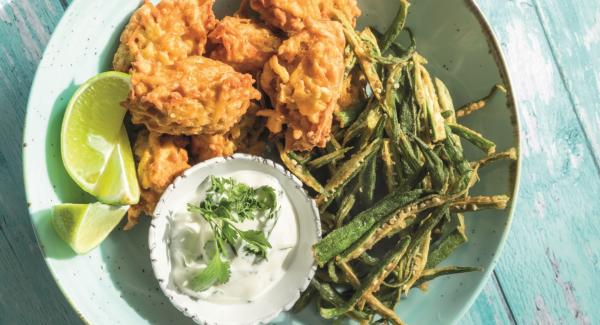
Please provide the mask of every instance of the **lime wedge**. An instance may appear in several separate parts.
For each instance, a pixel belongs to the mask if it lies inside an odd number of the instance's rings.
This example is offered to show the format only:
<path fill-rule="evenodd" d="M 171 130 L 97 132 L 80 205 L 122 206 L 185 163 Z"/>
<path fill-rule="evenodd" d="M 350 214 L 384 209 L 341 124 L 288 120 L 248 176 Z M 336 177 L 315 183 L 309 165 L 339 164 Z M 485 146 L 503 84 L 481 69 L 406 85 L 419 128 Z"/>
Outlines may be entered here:
<path fill-rule="evenodd" d="M 103 203 L 118 205 L 130 205 L 138 202 L 140 194 L 131 147 L 123 122 L 126 111 L 120 104 L 127 98 L 130 88 L 130 75 L 118 72 L 104 72 L 91 79 L 81 86 L 70 100 L 63 121 L 61 133 L 61 152 L 63 162 L 68 173 L 81 188 L 94 196 Z"/>
<path fill-rule="evenodd" d="M 128 209 L 128 206 L 112 206 L 99 203 L 91 204 L 62 204 L 53 207 L 52 214 L 52 225 L 58 235 L 78 254 L 84 254 L 99 245 L 118 224 Z"/>

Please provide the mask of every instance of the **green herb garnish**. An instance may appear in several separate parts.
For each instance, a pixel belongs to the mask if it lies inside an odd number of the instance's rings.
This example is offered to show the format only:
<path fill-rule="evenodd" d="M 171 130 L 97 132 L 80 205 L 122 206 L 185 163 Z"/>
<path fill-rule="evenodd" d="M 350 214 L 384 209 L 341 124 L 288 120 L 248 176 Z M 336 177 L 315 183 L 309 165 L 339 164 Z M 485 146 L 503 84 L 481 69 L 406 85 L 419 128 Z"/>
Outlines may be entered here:
<path fill-rule="evenodd" d="M 265 186 L 254 188 L 230 178 L 223 178 L 210 176 L 211 185 L 206 194 L 206 198 L 197 206 L 189 204 L 188 211 L 200 214 L 208 223 L 214 233 L 214 241 L 208 241 L 211 245 L 205 249 L 211 259 L 208 265 L 190 281 L 190 287 L 196 291 L 204 291 L 212 286 L 227 283 L 230 276 L 230 263 L 227 259 L 228 255 L 227 244 L 235 251 L 236 244 L 241 243 L 247 253 L 253 254 L 262 259 L 266 258 L 267 251 L 271 246 L 262 230 L 241 230 L 234 224 L 247 220 L 251 220 L 263 215 L 267 220 L 275 218 L 277 211 L 277 196 L 273 187 Z"/>

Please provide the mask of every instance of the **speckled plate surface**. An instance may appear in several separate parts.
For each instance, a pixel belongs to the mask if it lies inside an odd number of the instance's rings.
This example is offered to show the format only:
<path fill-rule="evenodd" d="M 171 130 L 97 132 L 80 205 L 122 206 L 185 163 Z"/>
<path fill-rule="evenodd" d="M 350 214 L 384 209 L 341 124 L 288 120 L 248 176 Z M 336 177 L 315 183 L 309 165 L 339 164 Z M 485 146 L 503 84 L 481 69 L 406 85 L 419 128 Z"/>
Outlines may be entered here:
<path fill-rule="evenodd" d="M 24 140 L 24 178 L 32 220 L 49 267 L 58 285 L 84 321 L 93 324 L 187 324 L 193 322 L 171 305 L 160 289 L 151 271 L 147 238 L 149 224 L 148 219 L 130 232 L 116 231 L 97 249 L 84 256 L 76 256 L 54 233 L 49 225 L 50 207 L 61 202 L 77 203 L 91 200 L 68 177 L 61 163 L 59 143 L 61 121 L 67 102 L 78 86 L 99 72 L 108 70 L 121 32 L 130 15 L 139 4 L 138 0 L 76 0 L 69 8 L 53 34 L 37 72 L 29 99 Z M 480 13 L 470 0 L 420 0 L 413 3 L 408 24 L 416 33 L 419 51 L 429 59 L 428 70 L 445 81 L 458 105 L 486 94 L 493 83 L 504 82 L 510 90 L 510 84 L 498 47 Z M 493 268 L 509 229 L 514 199 L 509 210 L 503 211 L 487 211 L 466 218 L 470 241 L 445 263 L 482 266 L 485 272 L 446 277 L 431 283 L 428 293 L 413 291 L 400 305 L 398 312 L 409 324 L 445 324 L 457 322 L 475 299 Z M 511 94 L 506 98 L 496 97 L 488 108 L 465 119 L 466 124 L 482 132 L 497 143 L 500 150 L 519 145 L 517 119 Z M 477 192 L 491 194 L 502 193 L 517 194 L 519 162 L 513 164 L 501 163 L 483 170 Z M 361 0 L 359 5 L 363 11 L 360 25 L 374 25 L 381 29 L 388 25 L 397 10 L 397 2 L 386 0 Z M 298 315 L 282 314 L 273 322 L 283 324 L 324 324 L 312 307 Z M 239 2 L 235 0 L 218 0 L 216 8 L 219 15 L 233 11 Z M 474 154 L 473 148 L 466 146 L 467 155 Z"/>

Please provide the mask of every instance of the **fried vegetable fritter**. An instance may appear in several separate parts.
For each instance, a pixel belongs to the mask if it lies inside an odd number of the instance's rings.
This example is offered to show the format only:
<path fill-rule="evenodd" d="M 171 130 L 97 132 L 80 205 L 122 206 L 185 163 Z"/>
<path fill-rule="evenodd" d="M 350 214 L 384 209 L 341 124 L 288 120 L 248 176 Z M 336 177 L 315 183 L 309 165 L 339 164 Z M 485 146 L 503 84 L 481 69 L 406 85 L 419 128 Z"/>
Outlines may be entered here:
<path fill-rule="evenodd" d="M 260 80 L 262 88 L 270 97 L 275 110 L 262 110 L 259 115 L 268 117 L 267 128 L 274 133 L 281 133 L 287 125 L 286 136 L 286 150 L 309 150 L 315 147 L 324 147 L 330 135 L 332 123 L 332 116 L 337 107 L 337 102 L 340 96 L 344 74 L 344 56 L 345 38 L 340 24 L 332 21 L 307 20 L 307 28 L 295 34 L 285 41 L 279 49 L 277 55 L 272 57 L 265 66 Z"/>
<path fill-rule="evenodd" d="M 212 8 L 214 0 L 162 0 L 157 6 L 146 0 L 142 6 L 133 14 L 120 39 L 120 45 L 113 59 L 113 69 L 119 71 L 128 72 L 133 68 L 144 73 L 149 73 L 159 65 L 169 65 L 189 56 L 200 55 L 204 53 L 208 33 L 214 28 L 216 21 Z"/>
<path fill-rule="evenodd" d="M 137 167 L 137 173 L 141 190 L 141 195 L 140 202 L 136 205 L 131 207 L 128 213 L 128 222 L 125 229 L 130 229 L 137 224 L 139 217 L 143 214 L 152 215 L 158 201 L 162 194 L 171 182 L 178 176 L 190 167 L 188 160 L 188 153 L 185 148 L 189 141 L 186 137 L 165 135 L 160 134 L 143 130 L 138 133 L 134 148 L 135 155 L 138 162 Z"/>
<path fill-rule="evenodd" d="M 273 32 L 259 24 L 249 19 L 234 17 L 226 17 L 218 22 L 216 27 L 209 35 L 209 46 L 214 47 L 210 54 L 210 57 L 233 66 L 236 71 L 247 73 L 253 73 L 262 69 L 265 63 L 270 57 L 276 53 L 281 41 Z"/>
<path fill-rule="evenodd" d="M 246 112 L 252 99 L 260 99 L 260 92 L 252 87 L 254 81 L 251 75 L 238 73 L 230 66 L 218 61 L 198 56 L 194 56 L 180 60 L 172 65 L 159 66 L 151 73 L 134 72 L 131 79 L 132 89 L 129 100 L 127 104 L 132 116 L 132 122 L 136 124 L 144 124 L 150 131 L 174 135 L 193 135 L 204 134 L 208 135 L 226 133 Z"/>
<path fill-rule="evenodd" d="M 335 10 L 339 11 L 347 17 L 354 25 L 358 16 L 360 16 L 361 12 L 357 4 L 356 0 L 250 0 L 250 5 L 252 9 L 259 13 L 262 19 L 272 26 L 289 33 L 296 32 L 306 28 L 306 23 L 307 19 L 327 20 L 333 19 Z"/>

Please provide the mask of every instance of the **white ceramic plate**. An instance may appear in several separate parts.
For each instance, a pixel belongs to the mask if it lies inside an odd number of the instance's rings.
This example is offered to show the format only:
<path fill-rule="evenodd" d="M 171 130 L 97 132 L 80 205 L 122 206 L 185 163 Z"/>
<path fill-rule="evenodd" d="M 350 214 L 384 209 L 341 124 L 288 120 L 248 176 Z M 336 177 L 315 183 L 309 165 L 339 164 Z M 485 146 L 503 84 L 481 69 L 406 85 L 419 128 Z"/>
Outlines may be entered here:
<path fill-rule="evenodd" d="M 60 127 L 64 110 L 70 97 L 80 84 L 100 72 L 108 70 L 122 30 L 130 15 L 139 4 L 138 0 L 77 0 L 72 3 L 54 32 L 39 66 L 30 94 L 24 139 L 24 173 L 26 190 L 33 223 L 49 267 L 57 283 L 82 319 L 91 324 L 187 324 L 193 322 L 169 304 L 152 274 L 147 243 L 148 219 L 130 232 L 116 231 L 97 249 L 84 256 L 75 256 L 66 245 L 56 237 L 49 224 L 50 208 L 60 202 L 76 203 L 92 200 L 71 181 L 62 167 L 59 144 Z M 447 83 L 457 105 L 485 95 L 493 84 L 503 82 L 510 89 L 510 83 L 499 49 L 481 15 L 471 0 L 413 0 L 408 24 L 416 33 L 419 51 L 429 59 L 428 69 Z M 509 229 L 514 199 L 509 210 L 503 211 L 486 211 L 466 218 L 470 241 L 448 259 L 447 264 L 482 266 L 486 271 L 443 278 L 432 283 L 427 294 L 415 290 L 400 305 L 398 313 L 408 324 L 446 324 L 456 322 L 468 308 L 481 290 L 496 261 Z M 511 93 L 508 98 L 496 97 L 488 108 L 465 119 L 466 124 L 480 131 L 497 143 L 499 151 L 519 145 L 517 121 Z M 518 164 L 501 163 L 483 170 L 477 192 L 515 195 L 518 182 Z M 364 12 L 359 25 L 375 25 L 381 29 L 388 25 L 395 14 L 398 2 L 389 0 L 361 0 L 359 5 Z M 273 322 L 284 324 L 324 324 L 312 307 L 298 315 L 283 314 Z M 218 0 L 217 13 L 232 12 L 239 2 L 235 0 Z M 475 150 L 467 146 L 467 155 L 474 157 Z"/>

